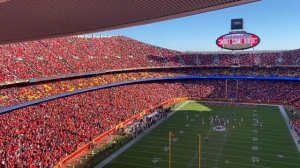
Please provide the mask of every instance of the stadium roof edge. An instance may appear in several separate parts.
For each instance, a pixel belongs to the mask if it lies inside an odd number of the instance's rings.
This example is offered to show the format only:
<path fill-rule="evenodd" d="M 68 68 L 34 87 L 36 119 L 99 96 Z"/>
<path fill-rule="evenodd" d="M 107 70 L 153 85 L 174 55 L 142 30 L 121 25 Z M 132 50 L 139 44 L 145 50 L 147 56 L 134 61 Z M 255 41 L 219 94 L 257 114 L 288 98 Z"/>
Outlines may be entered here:
<path fill-rule="evenodd" d="M 118 0 L 114 1 L 108 0 L 95 0 L 87 1 L 75 0 L 53 1 L 43 1 L 31 0 L 25 1 L 19 0 L 9 1 L 0 4 L 0 25 L 6 25 L 0 27 L 0 44 L 34 40 L 63 36 L 80 34 L 117 29 L 127 27 L 152 23 L 192 15 L 225 8 L 254 2 L 260 0 L 175 0 L 153 1 L 144 1 L 132 0 L 128 1 Z"/>

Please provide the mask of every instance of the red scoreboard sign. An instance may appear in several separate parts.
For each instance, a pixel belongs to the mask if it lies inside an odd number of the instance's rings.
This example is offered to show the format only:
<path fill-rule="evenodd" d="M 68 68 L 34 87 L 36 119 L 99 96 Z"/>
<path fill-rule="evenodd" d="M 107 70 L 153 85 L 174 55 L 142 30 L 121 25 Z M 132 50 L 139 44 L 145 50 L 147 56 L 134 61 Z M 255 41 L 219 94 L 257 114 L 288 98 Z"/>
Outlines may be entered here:
<path fill-rule="evenodd" d="M 217 37 L 216 44 L 220 47 L 225 49 L 234 50 L 242 50 L 252 48 L 256 46 L 260 43 L 260 39 L 257 35 L 245 32 L 235 32 L 231 33 L 223 35 L 218 38 Z"/>

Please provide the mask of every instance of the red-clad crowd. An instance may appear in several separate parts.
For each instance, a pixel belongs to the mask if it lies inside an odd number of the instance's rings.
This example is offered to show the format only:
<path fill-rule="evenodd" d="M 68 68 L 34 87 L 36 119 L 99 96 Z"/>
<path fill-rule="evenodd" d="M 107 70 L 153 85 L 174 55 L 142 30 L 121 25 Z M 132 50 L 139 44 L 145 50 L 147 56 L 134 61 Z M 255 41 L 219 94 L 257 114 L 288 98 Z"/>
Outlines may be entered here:
<path fill-rule="evenodd" d="M 295 95 L 300 95 L 300 85 L 295 82 L 260 81 L 244 80 L 239 81 L 233 80 L 205 80 L 201 81 L 189 81 L 179 82 L 157 83 L 140 84 L 124 86 L 96 91 L 59 99 L 43 103 L 0 115 L 0 167 L 14 167 L 14 165 L 26 167 L 52 167 L 67 155 L 71 153 L 97 136 L 130 117 L 161 102 L 178 97 L 194 97 L 206 100 L 214 100 L 271 103 L 271 102 L 282 103 L 295 99 Z"/>
<path fill-rule="evenodd" d="M 185 53 L 162 48 L 154 46 L 135 40 L 122 36 L 116 36 L 112 37 L 96 37 L 92 38 L 78 37 L 65 37 L 27 42 L 3 45 L 0 46 L 0 62 L 1 66 L 0 79 L 0 83 L 37 78 L 49 77 L 77 73 L 115 69 L 150 67 L 177 66 L 199 66 L 206 65 L 210 66 L 241 65 L 291 65 L 300 66 L 300 60 L 299 58 L 300 50 L 265 52 L 239 53 Z"/>
<path fill-rule="evenodd" d="M 146 108 L 150 108 L 154 103 L 158 103 L 162 101 L 177 96 L 173 92 L 166 89 L 167 86 L 159 84 L 151 84 L 147 85 L 135 85 L 92 92 L 49 102 L 8 113 L 0 116 L 0 122 L 1 128 L 0 133 L 1 137 L 0 142 L 0 161 L 1 167 L 13 167 L 17 164 L 17 167 L 33 167 L 54 167 L 52 166 L 67 155 L 73 152 L 82 145 L 90 141 L 98 135 L 108 130 L 113 126 Z M 140 94 L 139 90 L 149 91 L 149 94 Z M 174 87 L 179 84 L 174 84 Z M 156 91 L 161 94 L 156 94 Z"/>
<path fill-rule="evenodd" d="M 293 107 L 298 108 L 296 109 L 300 109 L 300 100 L 296 101 L 292 101 L 294 102 L 292 103 Z M 298 97 L 298 99 L 299 99 L 299 98 Z"/>
<path fill-rule="evenodd" d="M 62 75 L 85 72 L 98 71 L 112 69 L 119 69 L 139 67 L 158 66 L 166 65 L 158 62 L 153 62 L 147 58 L 148 56 L 153 54 L 157 56 L 168 57 L 172 58 L 176 55 L 179 55 L 179 52 L 156 47 L 122 36 L 117 36 L 115 37 L 88 38 L 76 37 L 66 37 L 28 42 L 3 45 L 0 46 L 0 62 L 3 70 L 0 74 L 0 83 L 17 80 L 48 77 Z"/>
<path fill-rule="evenodd" d="M 123 71 L 107 74 L 100 75 L 93 77 L 85 77 L 77 79 L 69 79 L 61 80 L 53 82 L 54 81 L 45 82 L 40 84 L 24 85 L 20 85 L 17 87 L 4 87 L 0 88 L 0 108 L 3 107 L 17 104 L 28 101 L 42 98 L 53 95 L 85 88 L 116 82 L 134 80 L 149 78 L 163 77 L 176 76 L 197 75 L 204 76 L 214 75 L 231 76 L 278 76 L 299 77 L 300 73 L 300 68 L 287 67 L 287 68 L 280 67 L 266 68 L 242 67 L 244 68 L 218 67 L 199 67 L 197 68 L 187 68 L 165 69 L 159 69 L 161 70 L 153 69 L 145 70 L 141 72 L 139 71 L 133 72 L 127 71 Z"/>

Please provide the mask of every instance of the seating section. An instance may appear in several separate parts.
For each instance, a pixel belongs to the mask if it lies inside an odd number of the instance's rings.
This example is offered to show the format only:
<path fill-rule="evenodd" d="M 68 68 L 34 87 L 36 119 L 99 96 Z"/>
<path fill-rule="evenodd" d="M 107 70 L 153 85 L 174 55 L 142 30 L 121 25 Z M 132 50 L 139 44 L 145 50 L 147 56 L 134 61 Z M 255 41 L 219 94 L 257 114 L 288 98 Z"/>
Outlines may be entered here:
<path fill-rule="evenodd" d="M 156 70 L 149 70 L 141 72 L 118 72 L 110 74 L 99 75 L 94 77 L 90 77 L 77 79 L 67 80 L 62 80 L 54 82 L 47 82 L 45 83 L 26 86 L 13 87 L 5 88 L 0 89 L 0 108 L 17 104 L 24 102 L 42 98 L 62 93 L 96 86 L 116 82 L 149 78 L 166 77 L 175 76 L 198 75 L 206 76 L 209 75 L 217 75 L 232 76 L 237 75 L 260 76 L 282 76 L 299 77 L 298 68 L 255 68 L 251 67 L 239 68 L 217 68 L 204 68 L 174 69 L 170 70 L 166 69 Z"/>
<path fill-rule="evenodd" d="M 292 106 L 296 108 L 296 109 L 300 109 L 300 98 L 298 98 L 292 101 Z"/>
<path fill-rule="evenodd" d="M 115 36 L 113 37 L 98 37 L 94 38 L 76 37 L 65 37 L 36 41 L 3 45 L 0 46 L 0 63 L 2 71 L 0 73 L 0 83 L 16 81 L 17 80 L 27 80 L 33 78 L 40 78 L 79 73 L 112 69 L 173 66 L 218 66 L 241 65 L 285 65 L 300 66 L 300 60 L 299 58 L 300 50 L 269 52 L 238 53 L 234 54 L 228 53 L 184 53 L 157 47 L 135 40 L 122 36 Z"/>
<path fill-rule="evenodd" d="M 0 142 L 0 163 L 9 167 L 16 165 L 26 167 L 51 167 L 66 156 L 74 151 L 84 144 L 89 142 L 98 135 L 109 129 L 137 113 L 154 105 L 172 98 L 179 97 L 196 97 L 205 100 L 225 100 L 227 97 L 233 100 L 236 99 L 243 102 L 275 102 L 282 103 L 295 98 L 295 95 L 300 95 L 300 88 L 298 84 L 294 82 L 251 81 L 247 80 L 242 81 L 230 80 L 226 82 L 225 80 L 206 80 L 202 81 L 192 81 L 164 83 L 139 84 L 119 87 L 90 92 L 47 102 L 38 105 L 32 106 L 1 115 L 0 120 L 0 133 L 1 137 Z M 226 84 L 230 86 L 226 90 Z"/>
<path fill-rule="evenodd" d="M 300 135 L 300 120 L 295 118 L 291 120 L 292 124 L 291 122 L 292 126 L 292 127 L 296 132 L 299 137 Z"/>

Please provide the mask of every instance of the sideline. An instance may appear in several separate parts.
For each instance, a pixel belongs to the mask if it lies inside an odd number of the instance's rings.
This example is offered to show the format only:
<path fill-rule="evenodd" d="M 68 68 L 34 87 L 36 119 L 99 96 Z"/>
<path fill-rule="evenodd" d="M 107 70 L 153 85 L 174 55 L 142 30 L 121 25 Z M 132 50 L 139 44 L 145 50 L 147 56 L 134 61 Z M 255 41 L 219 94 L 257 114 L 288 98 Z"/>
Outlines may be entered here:
<path fill-rule="evenodd" d="M 167 117 L 166 119 L 162 119 L 157 123 L 153 126 L 146 130 L 146 131 L 139 135 L 131 141 L 118 150 L 107 158 L 98 164 L 95 168 L 101 168 L 108 164 L 110 162 L 125 151 L 133 145 L 143 137 L 153 130 L 155 128 L 161 124 L 162 122 L 166 120 L 173 115 L 176 111 L 180 109 L 190 102 L 191 101 L 186 101 L 178 107 L 174 109 L 174 112 L 170 113 Z"/>
<path fill-rule="evenodd" d="M 296 133 L 293 129 L 290 128 L 289 119 L 289 118 L 286 113 L 282 105 L 278 106 L 280 111 L 282 115 L 284 120 L 285 120 L 287 127 L 291 135 L 298 150 L 300 153 L 300 145 L 298 143 L 298 137 Z"/>

